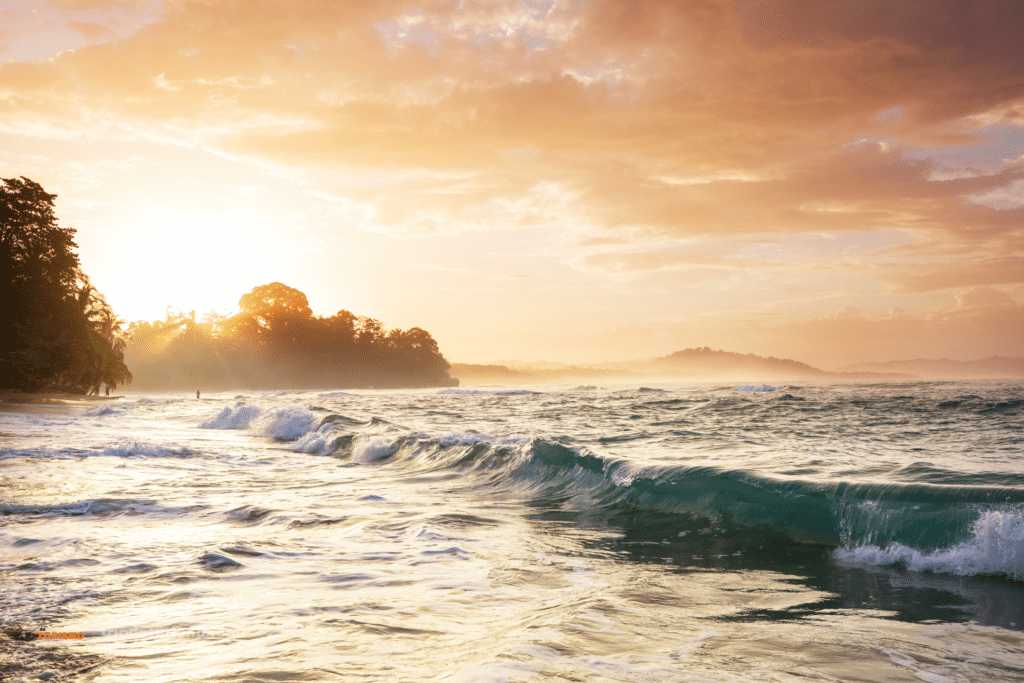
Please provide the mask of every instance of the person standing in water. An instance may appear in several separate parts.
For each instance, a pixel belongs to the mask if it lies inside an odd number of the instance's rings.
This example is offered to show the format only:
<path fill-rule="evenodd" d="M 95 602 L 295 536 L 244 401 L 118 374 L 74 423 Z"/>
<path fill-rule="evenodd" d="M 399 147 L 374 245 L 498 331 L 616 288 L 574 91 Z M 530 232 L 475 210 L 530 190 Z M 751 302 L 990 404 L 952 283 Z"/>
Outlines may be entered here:
<path fill-rule="evenodd" d="M 197 389 L 196 394 L 196 398 L 199 399 L 200 397 L 200 391 L 201 390 Z"/>

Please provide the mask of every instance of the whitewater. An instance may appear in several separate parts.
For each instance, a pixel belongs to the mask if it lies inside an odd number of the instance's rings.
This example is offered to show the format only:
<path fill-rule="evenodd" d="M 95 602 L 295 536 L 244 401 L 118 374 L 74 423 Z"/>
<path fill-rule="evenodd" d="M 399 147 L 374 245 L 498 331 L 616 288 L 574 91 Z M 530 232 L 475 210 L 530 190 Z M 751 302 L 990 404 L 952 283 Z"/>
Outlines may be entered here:
<path fill-rule="evenodd" d="M 927 681 L 1024 681 L 1024 383 L 996 380 L 961 382 L 751 384 L 261 392 L 138 394 L 80 409 L 37 407 L 0 415 L 0 681 Z M 72 635 L 33 640 L 36 631 Z"/>

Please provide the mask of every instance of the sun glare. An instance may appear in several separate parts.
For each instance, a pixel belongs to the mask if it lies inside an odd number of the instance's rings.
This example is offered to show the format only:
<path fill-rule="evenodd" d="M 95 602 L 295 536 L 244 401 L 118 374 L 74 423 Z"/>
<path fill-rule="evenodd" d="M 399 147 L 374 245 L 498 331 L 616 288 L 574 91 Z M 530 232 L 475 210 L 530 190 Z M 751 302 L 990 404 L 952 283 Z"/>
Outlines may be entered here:
<path fill-rule="evenodd" d="M 163 319 L 167 306 L 203 313 L 213 309 L 221 311 L 236 309 L 239 296 L 274 271 L 274 252 L 263 235 L 265 220 L 250 210 L 239 208 L 220 212 L 202 213 L 151 205 L 137 217 L 137 224 L 125 229 L 124 248 L 131 258 L 121 267 L 132 270 L 137 285 L 127 298 L 121 294 L 118 307 L 131 319 Z"/>

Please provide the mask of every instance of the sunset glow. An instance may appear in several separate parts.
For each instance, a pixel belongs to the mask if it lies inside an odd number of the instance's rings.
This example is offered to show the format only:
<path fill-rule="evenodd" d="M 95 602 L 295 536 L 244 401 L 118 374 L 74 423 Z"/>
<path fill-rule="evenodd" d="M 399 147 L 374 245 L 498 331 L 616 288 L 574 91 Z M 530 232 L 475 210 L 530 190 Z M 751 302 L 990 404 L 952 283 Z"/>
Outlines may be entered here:
<path fill-rule="evenodd" d="M 121 318 L 161 319 L 166 308 L 231 311 L 253 286 L 279 281 L 304 292 L 315 315 L 350 310 L 396 327 L 429 329 L 448 359 L 467 363 L 517 358 L 588 362 L 656 357 L 693 345 L 793 358 L 830 368 L 861 361 L 1024 354 L 1024 12 L 1013 2 L 804 3 L 751 0 L 666 1 L 374 2 L 15 0 L 0 8 L 0 178 L 28 176 L 56 195 L 60 225 L 76 228 L 82 266 Z"/>

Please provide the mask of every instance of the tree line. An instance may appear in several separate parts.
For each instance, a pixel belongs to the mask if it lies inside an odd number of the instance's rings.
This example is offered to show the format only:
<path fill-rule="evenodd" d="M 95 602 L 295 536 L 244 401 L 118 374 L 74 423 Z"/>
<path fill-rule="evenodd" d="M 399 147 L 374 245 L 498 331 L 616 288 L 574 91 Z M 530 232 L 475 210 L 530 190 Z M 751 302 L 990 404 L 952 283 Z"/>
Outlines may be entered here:
<path fill-rule="evenodd" d="M 305 293 L 276 281 L 254 288 L 239 299 L 239 313 L 227 317 L 212 312 L 197 320 L 194 311 L 187 313 L 169 311 L 164 321 L 133 323 L 129 328 L 128 358 L 139 379 L 140 388 L 166 389 L 203 388 L 310 388 L 452 386 L 458 383 L 448 375 L 449 367 L 431 334 L 420 328 L 386 330 L 380 321 L 343 310 L 330 317 L 313 316 Z"/>
<path fill-rule="evenodd" d="M 0 388 L 21 391 L 65 391 L 77 393 L 98 393 L 104 384 L 114 387 L 133 381 L 124 360 L 125 341 L 122 323 L 80 267 L 74 240 L 75 229 L 59 227 L 53 208 L 56 195 L 47 193 L 39 184 L 23 177 L 0 180 L 0 317 Z"/>
<path fill-rule="evenodd" d="M 63 391 L 97 394 L 105 384 L 112 387 L 132 382 L 141 389 L 307 388 L 457 386 L 448 373 L 450 367 L 430 334 L 421 328 L 387 330 L 380 321 L 343 311 L 328 317 L 313 316 L 305 293 L 277 282 L 259 286 L 240 297 L 238 314 L 227 316 L 210 313 L 198 321 L 194 313 L 168 312 L 165 320 L 124 325 L 80 267 L 74 240 L 75 229 L 59 227 L 53 208 L 55 196 L 27 178 L 0 180 L 0 370 L 0 389 L 23 391 Z"/>

